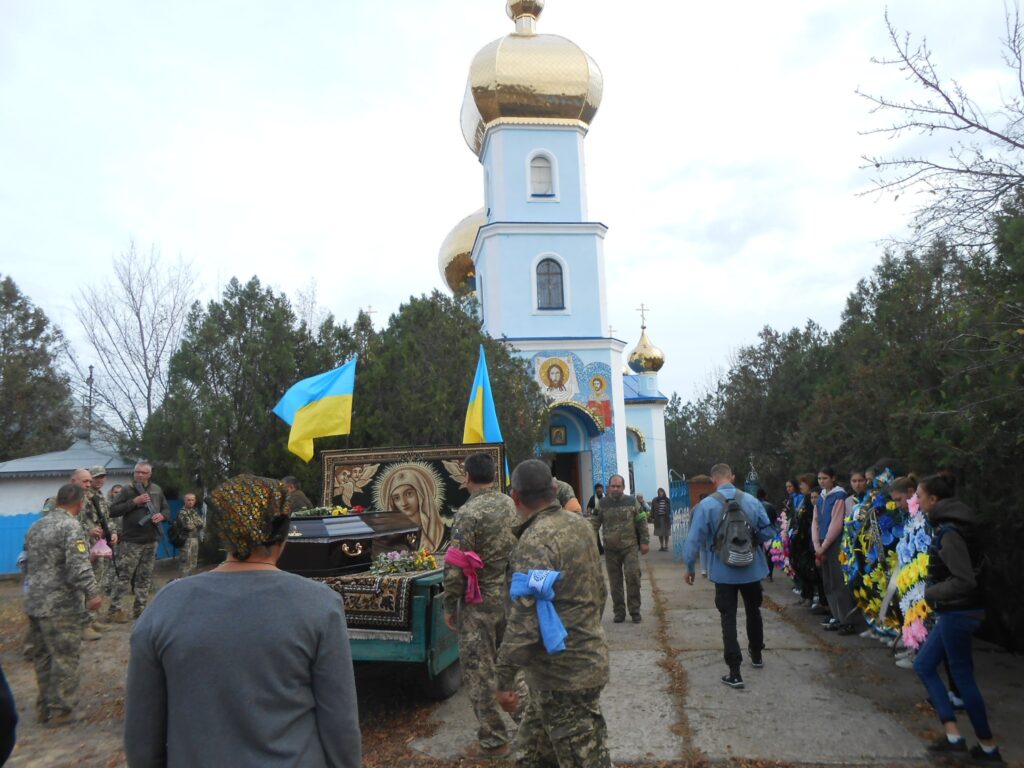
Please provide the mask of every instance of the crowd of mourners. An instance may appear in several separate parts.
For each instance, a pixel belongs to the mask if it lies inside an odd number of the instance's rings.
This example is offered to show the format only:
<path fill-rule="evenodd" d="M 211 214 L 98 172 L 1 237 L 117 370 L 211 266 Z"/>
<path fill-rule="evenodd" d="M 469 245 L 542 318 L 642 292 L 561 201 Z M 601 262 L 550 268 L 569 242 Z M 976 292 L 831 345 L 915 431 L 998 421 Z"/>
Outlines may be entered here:
<path fill-rule="evenodd" d="M 96 548 L 110 538 L 117 552 L 109 620 L 124 621 L 119 600 L 135 592 L 125 708 L 125 752 L 129 766 L 255 764 L 358 766 L 362 760 L 351 653 L 341 595 L 327 587 L 276 567 L 288 537 L 292 512 L 309 504 L 291 477 L 280 481 L 244 475 L 223 482 L 210 495 L 227 559 L 207 573 L 166 586 L 148 608 L 153 556 L 167 504 L 147 462 L 137 464 L 133 482 L 110 501 L 102 492 L 104 469 L 77 470 L 26 535 L 26 611 L 29 617 L 29 645 L 38 680 L 37 722 L 52 727 L 75 720 L 79 651 L 109 582 Z M 741 598 L 745 607 L 749 663 L 763 668 L 762 583 L 776 566 L 793 579 L 796 604 L 822 616 L 822 630 L 891 643 L 898 665 L 917 672 L 945 730 L 930 752 L 973 757 L 974 763 L 1002 763 L 973 672 L 971 642 L 984 617 L 984 563 L 980 530 L 947 472 L 918 479 L 883 462 L 872 470 L 851 472 L 848 491 L 832 467 L 791 479 L 779 507 L 739 490 L 730 466 L 717 463 L 710 471 L 716 490 L 694 506 L 683 546 L 690 586 L 700 557 L 722 619 L 726 686 L 744 688 L 735 614 Z M 494 457 L 478 452 L 464 460 L 470 499 L 455 513 L 444 578 L 445 623 L 458 634 L 470 697 L 480 728 L 467 757 L 503 757 L 514 752 L 502 709 L 519 725 L 514 750 L 517 765 L 611 765 L 600 695 L 609 678 L 609 655 L 601 617 L 610 591 L 613 622 L 641 624 L 639 557 L 649 551 L 648 512 L 662 551 L 667 551 L 674 516 L 664 489 L 650 503 L 624 493 L 625 478 L 613 474 L 583 511 L 569 484 L 554 479 L 547 463 L 529 459 L 514 469 L 510 495 L 500 491 Z M 956 709 L 964 709 L 979 743 L 969 748 L 957 725 Z M 210 722 L 218 723 L 219 739 L 199 737 Z M 0 748 L 11 750 L 15 718 L 3 730 L 12 736 Z M 194 571 L 194 552 L 190 552 L 182 571 Z M 193 496 L 179 513 L 188 516 L 196 504 Z M 13 716 L 10 693 L 0 696 Z M 603 549 L 607 582 L 599 565 Z"/>
<path fill-rule="evenodd" d="M 800 475 L 786 482 L 786 496 L 777 509 L 775 538 L 765 544 L 771 566 L 785 572 L 794 583 L 795 604 L 821 616 L 823 631 L 873 638 L 893 646 L 896 666 L 917 672 L 946 731 L 929 749 L 941 753 L 970 753 L 976 762 L 1003 762 L 988 724 L 985 704 L 974 677 L 971 647 L 972 637 L 984 619 L 984 560 L 979 533 L 972 510 L 957 497 L 953 473 L 944 471 L 919 479 L 912 474 L 898 474 L 885 460 L 871 469 L 851 471 L 848 490 L 842 486 L 833 467 Z M 955 710 L 965 710 L 980 743 L 969 750 L 956 725 Z M 943 666 L 948 686 L 939 673 Z"/>

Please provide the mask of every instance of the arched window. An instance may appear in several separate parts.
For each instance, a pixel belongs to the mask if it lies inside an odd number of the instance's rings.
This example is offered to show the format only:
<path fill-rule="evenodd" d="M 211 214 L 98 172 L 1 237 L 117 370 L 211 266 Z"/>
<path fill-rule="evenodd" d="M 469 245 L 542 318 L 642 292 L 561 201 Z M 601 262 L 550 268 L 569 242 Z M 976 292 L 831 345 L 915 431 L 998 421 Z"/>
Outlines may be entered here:
<path fill-rule="evenodd" d="M 562 266 L 552 258 L 547 258 L 540 261 L 536 268 L 537 300 L 537 309 L 542 310 L 560 310 L 565 308 L 564 302 L 563 277 Z"/>
<path fill-rule="evenodd" d="M 531 158 L 530 165 L 531 196 L 536 197 L 553 197 L 554 193 L 552 167 L 551 159 L 542 155 L 538 155 Z"/>

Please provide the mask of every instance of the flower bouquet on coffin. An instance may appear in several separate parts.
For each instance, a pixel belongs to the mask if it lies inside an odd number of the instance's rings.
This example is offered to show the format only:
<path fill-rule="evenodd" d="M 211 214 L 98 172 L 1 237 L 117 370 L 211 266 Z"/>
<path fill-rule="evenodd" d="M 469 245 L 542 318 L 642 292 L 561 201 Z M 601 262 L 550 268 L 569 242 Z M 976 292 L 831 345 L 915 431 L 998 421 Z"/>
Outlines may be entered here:
<path fill-rule="evenodd" d="M 370 573 L 374 575 L 384 575 L 405 573 L 409 572 L 434 570 L 438 568 L 436 556 L 425 549 L 415 551 L 390 551 L 376 556 L 371 564 Z"/>
<path fill-rule="evenodd" d="M 354 515 L 362 514 L 366 511 L 364 507 L 357 505 L 350 507 L 337 505 L 328 507 L 316 507 L 297 511 L 292 513 L 291 517 L 294 519 L 301 518 L 311 518 L 334 517 Z"/>

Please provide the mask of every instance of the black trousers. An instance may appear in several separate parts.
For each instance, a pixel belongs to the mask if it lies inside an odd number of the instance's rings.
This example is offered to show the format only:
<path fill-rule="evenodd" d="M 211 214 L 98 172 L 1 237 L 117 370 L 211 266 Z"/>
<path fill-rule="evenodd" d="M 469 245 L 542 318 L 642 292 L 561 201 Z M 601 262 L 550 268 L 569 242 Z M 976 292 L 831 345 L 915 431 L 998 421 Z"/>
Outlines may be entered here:
<path fill-rule="evenodd" d="M 762 650 L 764 646 L 763 637 L 763 626 L 760 608 L 762 601 L 762 587 L 760 581 L 741 584 L 715 584 L 715 604 L 720 614 L 724 651 L 724 659 L 731 672 L 739 672 L 743 658 L 737 638 L 737 612 L 739 595 L 742 596 L 746 617 L 746 630 L 749 649 Z"/>

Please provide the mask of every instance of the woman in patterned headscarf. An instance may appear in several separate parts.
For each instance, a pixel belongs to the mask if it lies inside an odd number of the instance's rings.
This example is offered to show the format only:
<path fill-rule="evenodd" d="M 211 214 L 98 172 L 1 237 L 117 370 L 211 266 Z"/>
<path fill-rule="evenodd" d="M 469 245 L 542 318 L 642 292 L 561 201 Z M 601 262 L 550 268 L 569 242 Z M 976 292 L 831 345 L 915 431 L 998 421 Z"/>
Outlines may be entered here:
<path fill-rule="evenodd" d="M 211 572 L 178 580 L 163 588 L 136 624 L 132 636 L 125 705 L 125 749 L 128 765 L 206 766 L 241 765 L 357 768 L 361 763 L 361 745 L 350 649 L 341 596 L 322 584 L 279 570 L 276 565 L 287 540 L 290 519 L 281 482 L 244 474 L 227 481 L 212 492 L 213 518 L 228 554 L 225 562 Z M 209 724 L 217 724 L 217 738 L 209 738 Z"/>

